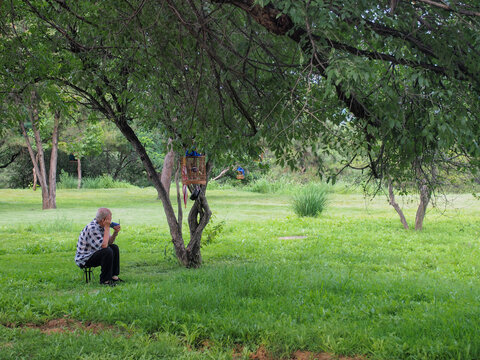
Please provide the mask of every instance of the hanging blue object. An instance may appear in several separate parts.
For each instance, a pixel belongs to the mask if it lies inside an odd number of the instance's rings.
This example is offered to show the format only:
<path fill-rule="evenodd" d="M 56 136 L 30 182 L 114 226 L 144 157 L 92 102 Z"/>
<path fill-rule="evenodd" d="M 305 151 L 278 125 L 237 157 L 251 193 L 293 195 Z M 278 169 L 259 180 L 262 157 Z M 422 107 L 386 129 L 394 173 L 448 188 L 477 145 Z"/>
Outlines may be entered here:
<path fill-rule="evenodd" d="M 243 168 L 239 167 L 238 167 L 236 171 L 242 173 L 242 175 L 245 175 L 245 170 Z"/>
<path fill-rule="evenodd" d="M 203 155 L 199 153 L 194 150 L 192 150 L 189 154 L 188 149 L 185 154 L 185 156 L 201 156 Z"/>

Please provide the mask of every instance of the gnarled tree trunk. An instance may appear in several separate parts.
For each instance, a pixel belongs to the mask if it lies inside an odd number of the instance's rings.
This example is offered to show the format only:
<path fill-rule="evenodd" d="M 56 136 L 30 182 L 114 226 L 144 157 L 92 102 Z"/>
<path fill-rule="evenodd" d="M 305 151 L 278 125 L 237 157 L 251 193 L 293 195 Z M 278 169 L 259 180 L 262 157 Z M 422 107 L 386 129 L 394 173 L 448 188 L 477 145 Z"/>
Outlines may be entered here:
<path fill-rule="evenodd" d="M 402 210 L 396 201 L 395 198 L 393 190 L 392 180 L 390 178 L 388 183 L 389 197 L 389 204 L 395 209 L 399 216 L 402 224 L 405 229 L 409 229 L 409 227 L 405 217 Z"/>
<path fill-rule="evenodd" d="M 200 241 L 203 230 L 210 220 L 211 212 L 205 194 L 205 188 L 195 202 L 189 215 L 190 239 L 189 243 L 186 248 L 182 233 L 181 213 L 178 221 L 168 194 L 166 189 L 162 183 L 161 178 L 155 169 L 144 147 L 129 124 L 124 116 L 117 116 L 112 119 L 125 137 L 132 145 L 139 156 L 149 177 L 157 191 L 162 202 L 177 258 L 185 267 L 197 267 L 201 265 Z"/>
<path fill-rule="evenodd" d="M 416 214 L 415 226 L 415 230 L 422 230 L 427 207 L 431 199 L 432 193 L 432 185 L 436 180 L 436 171 L 435 166 L 432 170 L 432 179 L 430 179 L 430 184 L 425 173 L 421 166 L 420 160 L 418 158 L 414 163 L 415 172 L 416 176 L 416 180 L 420 195 L 420 202 Z"/>

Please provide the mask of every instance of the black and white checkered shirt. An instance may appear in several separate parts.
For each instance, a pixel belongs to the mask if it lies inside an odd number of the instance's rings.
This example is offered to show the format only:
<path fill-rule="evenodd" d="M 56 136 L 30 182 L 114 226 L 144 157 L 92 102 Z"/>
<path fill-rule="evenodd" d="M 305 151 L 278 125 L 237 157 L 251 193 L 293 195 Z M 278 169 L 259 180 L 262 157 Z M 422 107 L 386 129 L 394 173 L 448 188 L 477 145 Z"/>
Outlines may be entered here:
<path fill-rule="evenodd" d="M 87 225 L 85 227 L 80 234 L 77 244 L 77 249 L 75 257 L 75 261 L 78 266 L 83 266 L 88 259 L 97 251 L 101 249 L 102 241 L 103 243 L 104 228 L 99 225 L 96 219 L 94 219 Z"/>

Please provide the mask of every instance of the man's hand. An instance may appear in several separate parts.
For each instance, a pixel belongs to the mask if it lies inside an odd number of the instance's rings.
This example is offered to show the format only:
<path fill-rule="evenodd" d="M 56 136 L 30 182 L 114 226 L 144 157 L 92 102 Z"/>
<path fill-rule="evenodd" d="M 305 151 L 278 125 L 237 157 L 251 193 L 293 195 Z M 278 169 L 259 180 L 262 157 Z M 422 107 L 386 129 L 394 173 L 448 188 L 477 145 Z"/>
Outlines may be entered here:
<path fill-rule="evenodd" d="M 121 228 L 121 226 L 119 225 L 113 227 L 115 233 L 116 233 L 120 232 Z"/>
<path fill-rule="evenodd" d="M 110 215 L 108 215 L 102 222 L 102 224 L 99 224 L 105 228 L 109 228 L 110 226 L 110 224 L 112 220 L 112 216 Z"/>

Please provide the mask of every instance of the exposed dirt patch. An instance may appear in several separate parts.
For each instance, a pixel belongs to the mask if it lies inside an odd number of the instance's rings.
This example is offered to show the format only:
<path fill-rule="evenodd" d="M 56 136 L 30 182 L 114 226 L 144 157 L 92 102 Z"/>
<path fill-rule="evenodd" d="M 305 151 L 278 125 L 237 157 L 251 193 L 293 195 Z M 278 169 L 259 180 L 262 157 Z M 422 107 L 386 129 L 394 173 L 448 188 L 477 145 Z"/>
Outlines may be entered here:
<path fill-rule="evenodd" d="M 249 358 L 253 360 L 367 360 L 363 357 L 353 357 L 336 356 L 326 353 L 316 353 L 305 351 L 297 351 L 293 353 L 290 357 L 286 358 L 281 358 L 275 357 L 268 353 L 268 352 L 262 345 L 256 352 L 251 354 Z M 234 355 L 234 360 L 239 358 Z"/>
<path fill-rule="evenodd" d="M 46 334 L 73 332 L 77 330 L 84 331 L 88 331 L 92 332 L 96 334 L 106 330 L 112 330 L 116 328 L 113 326 L 100 323 L 86 322 L 82 322 L 68 318 L 69 317 L 63 317 L 65 318 L 54 319 L 47 322 L 43 324 L 38 324 L 28 323 L 23 325 L 17 326 L 23 328 L 28 328 L 37 329 Z M 14 324 L 6 324 L 7 327 L 13 328 L 18 327 Z"/>

